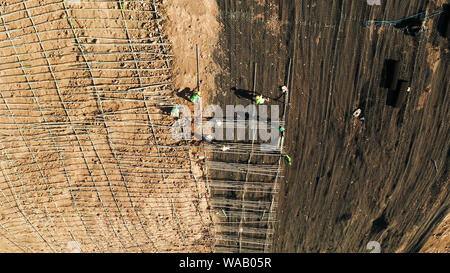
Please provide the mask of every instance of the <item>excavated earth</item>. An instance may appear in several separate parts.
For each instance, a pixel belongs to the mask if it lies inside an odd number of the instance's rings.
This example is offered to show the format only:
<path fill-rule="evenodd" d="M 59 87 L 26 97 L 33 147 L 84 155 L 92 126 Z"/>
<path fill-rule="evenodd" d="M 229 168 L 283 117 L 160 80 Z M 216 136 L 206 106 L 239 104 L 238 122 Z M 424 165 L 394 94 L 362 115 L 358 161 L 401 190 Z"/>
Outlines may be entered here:
<path fill-rule="evenodd" d="M 179 102 L 172 89 L 170 48 L 161 29 L 160 1 L 33 1 L 7 0 L 0 3 L 0 252 L 179 252 L 183 251 L 210 252 L 212 246 L 211 221 L 207 207 L 208 198 L 197 150 L 174 140 L 170 129 L 174 121 L 167 112 L 167 108 Z"/>
<path fill-rule="evenodd" d="M 449 68 L 449 39 L 442 32 L 442 14 L 427 19 L 422 30 L 414 36 L 406 35 L 403 29 L 395 28 L 392 24 L 366 25 L 368 20 L 395 20 L 425 11 L 429 14 L 440 11 L 445 1 L 412 0 L 408 1 L 381 1 L 382 5 L 369 6 L 366 1 L 293 1 L 273 0 L 245 1 L 219 0 L 219 20 L 223 27 L 218 48 L 215 53 L 217 62 L 224 72 L 216 77 L 217 88 L 212 101 L 220 105 L 243 103 L 232 93 L 231 88 L 251 90 L 253 85 L 253 69 L 257 62 L 256 91 L 273 98 L 281 97 L 280 86 L 284 84 L 288 73 L 289 59 L 293 60 L 286 133 L 285 152 L 293 158 L 293 165 L 286 168 L 285 178 L 281 181 L 277 221 L 272 252 L 368 252 L 367 245 L 370 241 L 378 241 L 383 252 L 418 252 L 448 213 L 450 200 L 448 171 L 449 159 Z M 387 83 L 393 67 L 382 68 L 388 59 L 395 60 L 397 75 L 394 80 L 394 92 L 398 80 L 406 81 L 402 86 L 403 96 L 396 107 L 387 105 Z M 364 120 L 353 118 L 352 113 L 360 107 Z"/>

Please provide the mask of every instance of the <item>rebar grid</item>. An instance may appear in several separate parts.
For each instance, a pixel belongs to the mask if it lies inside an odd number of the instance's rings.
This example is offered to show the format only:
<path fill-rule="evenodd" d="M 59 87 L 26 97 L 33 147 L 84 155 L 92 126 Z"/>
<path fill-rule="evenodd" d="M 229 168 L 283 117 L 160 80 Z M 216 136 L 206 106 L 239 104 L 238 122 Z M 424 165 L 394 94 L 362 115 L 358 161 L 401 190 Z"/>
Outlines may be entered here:
<path fill-rule="evenodd" d="M 214 212 L 215 235 L 215 252 L 237 252 L 254 253 L 269 252 L 272 244 L 274 229 L 277 219 L 276 215 L 278 204 L 277 198 L 280 186 L 279 181 L 283 176 L 282 160 L 284 140 L 284 136 L 282 136 L 276 147 L 267 152 L 258 150 L 264 142 L 257 143 L 254 139 L 247 143 L 223 142 L 210 144 L 208 150 L 211 160 L 205 160 L 206 168 L 211 171 L 207 180 L 211 191 L 211 206 Z M 222 124 L 223 128 L 244 128 L 249 131 L 256 129 L 249 126 L 249 121 L 236 121 Z M 289 92 L 285 97 L 283 114 L 278 126 L 285 126 L 286 115 L 289 98 Z M 231 162 L 225 155 L 239 155 L 239 158 L 248 158 L 240 163 Z M 257 64 L 255 62 L 254 71 L 253 90 L 256 89 Z M 291 67 L 291 62 L 289 66 L 286 85 L 289 86 Z M 239 177 L 235 180 L 223 179 L 230 177 Z"/>
<path fill-rule="evenodd" d="M 16 1 L 0 8 L 1 23 L 0 28 L 0 85 L 2 97 L 0 103 L 0 163 L 3 176 L 0 177 L 1 227 L 3 237 L 14 250 L 34 252 L 48 251 L 65 252 L 69 241 L 77 241 L 84 251 L 110 252 L 137 251 L 210 251 L 211 246 L 208 231 L 210 220 L 206 211 L 207 195 L 192 172 L 193 164 L 190 144 L 180 145 L 172 140 L 170 131 L 173 120 L 160 108 L 176 105 L 171 87 L 169 44 L 164 43 L 160 22 L 162 18 L 157 11 L 158 1 L 84 1 L 77 7 L 60 0 L 48 1 Z"/>
<path fill-rule="evenodd" d="M 81 215 L 73 197 L 73 195 L 71 191 L 70 191 L 73 204 L 73 205 L 77 211 L 78 214 L 88 235 L 92 242 L 94 242 L 90 233 L 86 225 L 85 221 Z M 58 152 L 59 158 L 62 162 L 65 166 L 63 157 L 61 155 L 60 149 L 57 145 L 53 137 L 52 138 L 52 142 L 56 148 L 57 152 Z M 29 85 L 31 91 L 32 91 L 35 101 L 38 106 L 41 113 L 42 115 L 42 110 L 39 104 L 38 99 L 35 94 L 35 93 L 30 84 Z M 17 56 L 17 60 L 18 60 L 25 75 L 26 81 L 29 83 L 28 77 L 23 69 L 23 65 L 21 61 L 19 56 Z M 69 187 L 70 189 L 70 180 L 67 174 L 67 170 L 64 166 L 64 173 Z M 6 32 L 8 36 L 8 38 L 10 38 L 9 30 L 8 32 L 5 26 L 5 28 Z M 71 236 L 74 240 L 76 240 L 72 232 L 70 232 Z M 12 45 L 15 46 L 14 45 L 13 41 L 10 39 Z M 4 20 L 2 15 L 2 21 L 4 25 Z M 14 46 L 14 48 L 16 54 L 18 52 L 17 51 Z M 43 114 L 44 120 L 45 122 L 45 118 Z M 95 246 L 98 248 L 98 245 Z M 7 106 L 6 102 L 5 100 L 5 103 Z M 2 150 L 5 151 L 6 149 Z M 64 222 L 66 222 L 65 219 Z"/>

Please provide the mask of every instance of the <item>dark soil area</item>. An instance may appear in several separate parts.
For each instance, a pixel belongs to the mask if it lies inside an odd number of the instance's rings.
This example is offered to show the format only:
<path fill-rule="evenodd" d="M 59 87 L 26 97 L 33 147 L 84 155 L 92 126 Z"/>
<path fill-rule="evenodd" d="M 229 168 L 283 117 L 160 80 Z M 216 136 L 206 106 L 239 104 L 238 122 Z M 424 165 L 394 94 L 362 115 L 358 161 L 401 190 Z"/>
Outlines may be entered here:
<path fill-rule="evenodd" d="M 285 83 L 290 58 L 293 58 L 293 76 L 290 85 L 290 100 L 287 119 L 285 149 L 293 159 L 293 165 L 286 168 L 279 195 L 278 219 L 271 251 L 280 252 L 368 252 L 365 247 L 369 241 L 379 241 L 383 252 L 418 252 L 448 212 L 450 203 L 448 169 L 449 161 L 449 106 L 449 43 L 443 15 L 434 16 L 425 22 L 426 29 L 415 32 L 399 25 L 381 24 L 372 28 L 366 26 L 366 20 L 394 20 L 425 11 L 430 14 L 442 9 L 442 2 L 420 0 L 402 1 L 386 0 L 379 6 L 368 6 L 366 1 L 250 0 L 246 1 L 224 0 L 219 2 L 221 23 L 224 27 L 216 59 L 225 72 L 216 79 L 217 91 L 214 102 L 220 105 L 249 103 L 243 98 L 238 98 L 231 88 L 252 90 L 254 64 L 257 63 L 256 91 L 274 99 L 282 95 L 279 87 Z M 248 159 L 229 154 L 227 160 L 244 163 Z M 356 119 L 351 115 L 360 107 L 364 120 Z"/>

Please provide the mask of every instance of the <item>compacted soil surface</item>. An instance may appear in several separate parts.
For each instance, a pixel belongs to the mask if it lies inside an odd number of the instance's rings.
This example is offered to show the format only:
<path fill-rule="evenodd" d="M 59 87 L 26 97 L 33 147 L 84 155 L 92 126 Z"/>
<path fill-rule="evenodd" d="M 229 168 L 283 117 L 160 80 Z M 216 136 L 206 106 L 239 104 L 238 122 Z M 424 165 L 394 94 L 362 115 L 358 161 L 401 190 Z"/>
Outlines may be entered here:
<path fill-rule="evenodd" d="M 276 226 L 272 251 L 283 252 L 369 252 L 366 245 L 371 241 L 379 242 L 382 252 L 402 252 L 419 251 L 448 213 L 450 199 L 448 174 L 449 152 L 449 42 L 445 27 L 448 23 L 444 13 L 428 16 L 443 10 L 444 1 L 381 1 L 382 5 L 368 5 L 366 1 L 289 1 L 277 0 L 241 1 L 219 0 L 219 20 L 223 27 L 215 57 L 223 72 L 216 77 L 217 89 L 212 97 L 214 102 L 221 105 L 241 103 L 230 88 L 251 90 L 253 86 L 253 70 L 257 62 L 256 91 L 275 99 L 282 95 L 279 87 L 286 82 L 290 58 L 293 64 L 287 117 L 285 151 L 293 160 L 292 166 L 286 166 L 285 178 L 281 182 Z M 404 21 L 400 24 L 386 23 L 374 24 L 367 20 L 397 20 L 422 12 L 418 29 L 414 33 L 414 22 Z M 358 108 L 362 110 L 358 119 L 352 115 Z M 271 104 L 283 102 L 272 100 Z"/>

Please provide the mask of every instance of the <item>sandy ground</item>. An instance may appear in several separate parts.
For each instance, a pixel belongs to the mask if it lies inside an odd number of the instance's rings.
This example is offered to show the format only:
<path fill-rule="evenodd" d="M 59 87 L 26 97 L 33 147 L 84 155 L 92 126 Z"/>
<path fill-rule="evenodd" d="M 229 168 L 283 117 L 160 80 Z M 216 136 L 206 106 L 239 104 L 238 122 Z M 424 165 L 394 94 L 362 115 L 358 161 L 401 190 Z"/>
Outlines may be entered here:
<path fill-rule="evenodd" d="M 161 31 L 159 15 L 160 4 L 157 0 L 157 14 L 151 1 L 122 3 L 91 1 L 83 1 L 80 5 L 57 1 L 2 1 L 0 12 L 0 86 L 2 90 L 0 100 L 0 252 L 71 252 L 76 245 L 83 252 L 132 252 L 211 251 L 211 221 L 208 210 L 208 195 L 200 165 L 199 153 L 172 139 L 170 127 L 174 122 L 163 109 L 176 103 L 172 87 L 170 47 Z"/>
<path fill-rule="evenodd" d="M 447 216 L 433 233 L 427 242 L 423 247 L 420 252 L 427 253 L 450 253 L 450 215 Z"/>
<path fill-rule="evenodd" d="M 209 97 L 215 89 L 215 77 L 221 73 L 220 68 L 213 59 L 213 55 L 218 43 L 221 26 L 217 20 L 218 12 L 217 0 L 200 0 L 196 1 L 184 0 L 164 0 L 164 11 L 168 20 L 164 24 L 164 28 L 169 40 L 172 45 L 172 52 L 175 56 L 174 63 L 174 75 L 175 87 L 179 92 L 186 88 L 193 90 L 197 88 L 197 66 L 196 47 L 198 44 L 199 52 L 199 59 L 201 91 L 206 103 Z"/>

